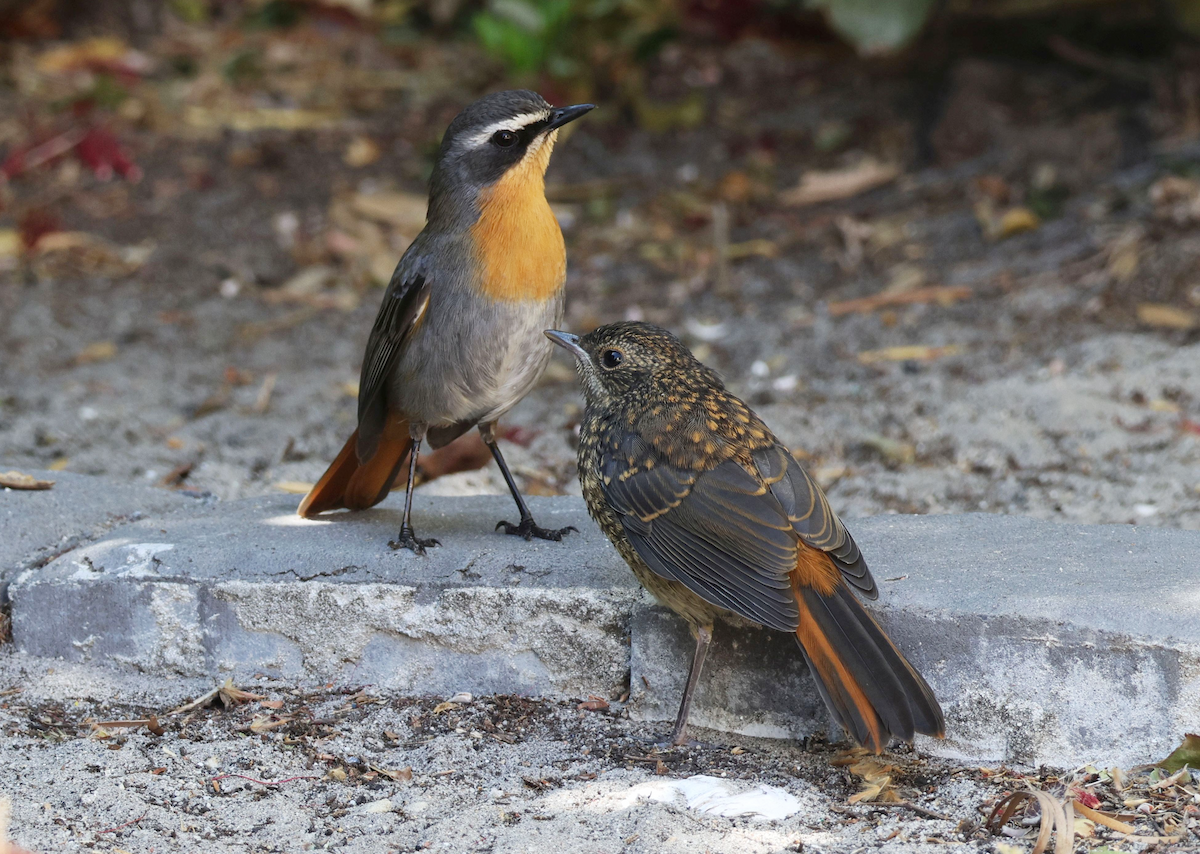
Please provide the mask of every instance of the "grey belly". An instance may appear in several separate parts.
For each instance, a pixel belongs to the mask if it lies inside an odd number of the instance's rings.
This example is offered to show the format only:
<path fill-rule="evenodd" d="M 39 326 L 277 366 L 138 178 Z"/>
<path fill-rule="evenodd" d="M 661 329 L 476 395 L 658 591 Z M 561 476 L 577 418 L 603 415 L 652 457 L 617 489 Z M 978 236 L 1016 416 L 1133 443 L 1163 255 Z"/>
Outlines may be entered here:
<path fill-rule="evenodd" d="M 542 332 L 559 326 L 563 315 L 563 296 L 544 304 L 529 302 L 491 302 L 478 299 L 462 300 L 443 294 L 441 299 L 432 298 L 427 315 L 402 355 L 389 390 L 389 408 L 404 413 L 409 419 L 433 427 L 495 420 L 514 406 L 538 382 L 555 348 Z"/>

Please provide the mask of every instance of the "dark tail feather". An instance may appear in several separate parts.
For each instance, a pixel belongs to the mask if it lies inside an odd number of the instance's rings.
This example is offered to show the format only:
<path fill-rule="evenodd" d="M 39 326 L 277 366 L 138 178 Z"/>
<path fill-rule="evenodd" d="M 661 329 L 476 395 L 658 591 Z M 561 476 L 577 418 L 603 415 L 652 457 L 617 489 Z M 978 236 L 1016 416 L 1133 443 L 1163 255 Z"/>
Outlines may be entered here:
<path fill-rule="evenodd" d="M 357 456 L 358 430 L 354 432 L 321 478 L 300 504 L 297 511 L 300 516 L 309 518 L 327 510 L 342 508 L 357 510 L 365 509 L 379 503 L 388 493 L 408 458 L 412 443 L 406 421 L 391 419 L 387 424 L 374 453 L 368 460 L 360 463 Z"/>
<path fill-rule="evenodd" d="M 858 744 L 880 753 L 894 736 L 910 742 L 916 732 L 938 737 L 944 736 L 944 721 L 940 706 L 928 685 L 844 584 L 840 585 L 827 597 L 810 588 L 794 586 L 800 617 L 796 634 L 825 703 Z"/>

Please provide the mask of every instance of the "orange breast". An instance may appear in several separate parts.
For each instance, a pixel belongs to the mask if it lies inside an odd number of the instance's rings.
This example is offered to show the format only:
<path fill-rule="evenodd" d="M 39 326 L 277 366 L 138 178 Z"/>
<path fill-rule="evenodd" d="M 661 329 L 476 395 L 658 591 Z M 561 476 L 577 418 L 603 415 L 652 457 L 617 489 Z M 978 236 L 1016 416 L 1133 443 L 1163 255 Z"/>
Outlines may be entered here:
<path fill-rule="evenodd" d="M 481 267 L 480 289 L 490 298 L 502 301 L 545 300 L 555 295 L 564 285 L 566 272 L 566 254 L 561 230 L 545 197 L 544 173 L 553 145 L 553 139 L 547 139 L 537 151 L 531 151 L 522 162 L 513 167 L 493 185 L 481 193 L 479 218 L 471 230 Z"/>

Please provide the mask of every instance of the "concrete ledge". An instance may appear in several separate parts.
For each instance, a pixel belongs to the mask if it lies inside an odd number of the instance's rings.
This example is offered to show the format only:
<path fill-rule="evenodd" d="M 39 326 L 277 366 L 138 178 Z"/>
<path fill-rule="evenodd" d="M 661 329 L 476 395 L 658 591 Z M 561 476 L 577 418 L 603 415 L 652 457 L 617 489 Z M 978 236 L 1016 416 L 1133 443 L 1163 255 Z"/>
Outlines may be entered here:
<path fill-rule="evenodd" d="M 312 522 L 294 517 L 294 495 L 210 504 L 191 502 L 122 526 L 43 565 L 20 568 L 10 586 L 15 642 L 23 652 L 78 661 L 105 661 L 153 673 L 215 676 L 267 672 L 293 680 L 375 684 L 398 693 L 425 694 L 516 692 L 556 697 L 617 696 L 630 687 L 630 713 L 643 720 L 673 719 L 692 647 L 683 623 L 650 602 L 575 499 L 534 499 L 534 511 L 542 524 L 580 528 L 563 543 L 527 542 L 492 533 L 495 521 L 513 514 L 507 498 L 420 498 L 414 511 L 419 532 L 445 543 L 422 557 L 386 548 L 399 524 L 399 494 L 381 508 Z M 1171 750 L 1183 732 L 1200 730 L 1200 533 L 1147 528 L 1070 526 L 984 514 L 934 517 L 879 517 L 850 523 L 881 586 L 878 618 L 938 692 L 947 714 L 948 739 L 923 745 L 932 752 L 972 759 L 1072 766 L 1086 761 L 1136 763 Z M 695 724 L 753 735 L 796 736 L 826 728 L 827 718 L 791 637 L 745 623 L 719 627 L 692 714 Z M 21 503 L 6 504 L 4 537 L 24 524 Z M 65 483 L 58 500 L 71 506 L 75 483 Z"/>
<path fill-rule="evenodd" d="M 1019 517 L 973 514 L 952 516 L 876 517 L 849 523 L 880 585 L 880 601 L 871 608 L 887 631 L 935 689 L 947 716 L 946 740 L 922 739 L 922 747 L 941 756 L 1067 766 L 1091 762 L 1138 764 L 1171 752 L 1183 734 L 1200 728 L 1200 533 L 1128 526 L 1057 525 Z M 749 734 L 801 736 L 827 727 L 827 718 L 803 665 L 797 667 L 791 641 L 754 625 L 719 625 L 691 718 L 696 724 Z M 684 624 L 670 613 L 635 615 L 632 662 L 633 715 L 650 721 L 674 718 L 693 644 Z"/>
<path fill-rule="evenodd" d="M 264 672 L 295 680 L 372 683 L 407 693 L 514 692 L 571 696 L 621 693 L 628 674 L 628 618 L 641 590 L 578 504 L 536 499 L 531 505 L 544 525 L 576 525 L 584 534 L 562 543 L 528 542 L 490 532 L 509 507 L 493 498 L 422 499 L 415 509 L 421 535 L 436 537 L 445 544 L 422 557 L 386 547 L 401 519 L 395 509 L 376 509 L 327 521 L 296 518 L 294 495 L 214 504 L 185 515 L 140 520 L 17 578 L 12 587 L 14 639 L 24 652 L 81 661 L 109 660 L 147 671 L 187 675 Z"/>
<path fill-rule="evenodd" d="M 41 564 L 116 525 L 148 515 L 161 515 L 196 504 L 197 500 L 180 493 L 151 487 L 113 483 L 99 478 L 61 472 L 33 472 L 21 469 L 42 479 L 55 481 L 55 488 L 37 491 L 0 490 L 0 602 L 4 602 L 4 590 L 11 575 L 18 570 Z M 14 468 L 0 463 L 0 472 Z"/>

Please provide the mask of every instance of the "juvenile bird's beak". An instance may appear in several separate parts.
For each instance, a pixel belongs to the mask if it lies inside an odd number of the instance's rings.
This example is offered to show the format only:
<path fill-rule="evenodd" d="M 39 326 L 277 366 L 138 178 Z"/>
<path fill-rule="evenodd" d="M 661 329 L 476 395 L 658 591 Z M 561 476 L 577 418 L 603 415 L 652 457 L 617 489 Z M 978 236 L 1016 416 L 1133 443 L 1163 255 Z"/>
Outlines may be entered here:
<path fill-rule="evenodd" d="M 551 112 L 549 120 L 543 131 L 548 132 L 561 127 L 578 118 L 595 108 L 594 104 L 581 104 L 577 105 L 555 108 Z"/>
<path fill-rule="evenodd" d="M 579 344 L 579 336 L 566 332 L 555 330 L 545 330 L 544 334 L 552 341 L 556 344 L 562 347 L 574 355 L 577 360 L 586 363 L 589 359 L 588 353 Z"/>

